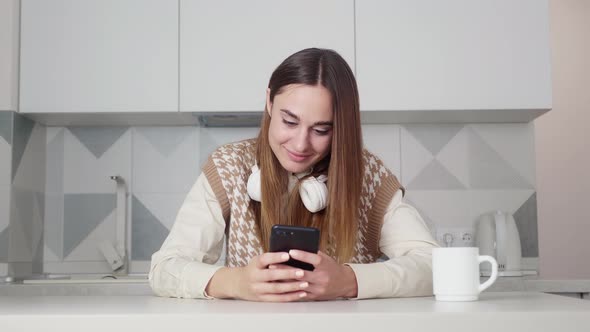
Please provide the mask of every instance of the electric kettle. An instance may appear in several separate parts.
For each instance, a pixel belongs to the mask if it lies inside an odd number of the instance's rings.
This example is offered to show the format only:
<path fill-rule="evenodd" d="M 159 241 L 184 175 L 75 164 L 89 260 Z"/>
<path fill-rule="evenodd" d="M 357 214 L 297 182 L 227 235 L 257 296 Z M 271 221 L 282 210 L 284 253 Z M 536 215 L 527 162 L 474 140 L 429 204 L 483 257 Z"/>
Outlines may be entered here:
<path fill-rule="evenodd" d="M 501 211 L 494 211 L 482 215 L 477 219 L 475 227 L 475 244 L 479 249 L 480 255 L 488 255 L 494 257 L 498 263 L 498 276 L 523 276 L 521 263 L 522 255 L 519 233 L 514 219 L 512 215 Z M 491 271 L 490 266 L 482 265 L 481 270 L 481 276 L 489 276 Z"/>

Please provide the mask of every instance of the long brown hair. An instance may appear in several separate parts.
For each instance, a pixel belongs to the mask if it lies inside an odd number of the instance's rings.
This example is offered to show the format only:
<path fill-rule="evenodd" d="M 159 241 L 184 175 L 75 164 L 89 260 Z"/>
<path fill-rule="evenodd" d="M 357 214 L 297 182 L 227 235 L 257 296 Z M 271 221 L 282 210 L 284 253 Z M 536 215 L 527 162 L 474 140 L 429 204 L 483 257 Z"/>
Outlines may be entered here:
<path fill-rule="evenodd" d="M 264 113 L 258 138 L 256 155 L 261 172 L 262 203 L 252 201 L 251 206 L 255 215 L 261 242 L 267 252 L 272 224 L 283 224 L 317 227 L 321 232 L 320 250 L 332 255 L 341 263 L 349 261 L 354 254 L 358 230 L 359 208 L 363 174 L 362 149 L 362 138 L 360 122 L 358 88 L 352 71 L 344 59 L 334 50 L 310 48 L 295 53 L 283 61 L 272 74 L 268 85 L 271 104 L 276 95 L 282 93 L 282 89 L 291 84 L 320 85 L 326 88 L 332 96 L 333 118 L 332 140 L 330 153 L 313 167 L 313 172 L 307 176 L 328 175 L 328 203 L 326 209 L 315 213 L 309 212 L 304 206 L 300 198 L 298 185 L 288 194 L 288 173 L 283 168 L 271 149 L 268 135 L 271 118 L 267 109 Z"/>

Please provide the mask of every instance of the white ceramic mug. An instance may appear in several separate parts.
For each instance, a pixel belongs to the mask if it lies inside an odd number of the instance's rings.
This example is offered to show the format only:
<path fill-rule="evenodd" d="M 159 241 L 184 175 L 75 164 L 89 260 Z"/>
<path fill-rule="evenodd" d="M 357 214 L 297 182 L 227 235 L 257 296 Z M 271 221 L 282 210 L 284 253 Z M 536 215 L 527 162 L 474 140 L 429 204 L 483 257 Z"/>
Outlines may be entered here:
<path fill-rule="evenodd" d="M 474 301 L 478 300 L 479 294 L 490 286 L 496 281 L 498 274 L 498 265 L 496 260 L 490 256 L 479 256 L 479 248 L 475 247 L 455 247 L 447 248 L 433 248 L 432 256 L 433 290 L 437 301 Z M 490 278 L 480 285 L 480 264 L 483 262 L 489 262 L 492 266 L 492 272 Z"/>

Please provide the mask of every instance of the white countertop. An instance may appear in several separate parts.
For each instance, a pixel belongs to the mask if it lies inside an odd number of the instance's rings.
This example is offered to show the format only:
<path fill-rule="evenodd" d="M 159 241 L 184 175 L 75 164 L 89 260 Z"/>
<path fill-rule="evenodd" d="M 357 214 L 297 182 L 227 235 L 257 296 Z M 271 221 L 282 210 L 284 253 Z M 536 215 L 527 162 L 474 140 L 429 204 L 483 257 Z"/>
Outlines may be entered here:
<path fill-rule="evenodd" d="M 129 280 L 122 279 L 116 280 L 104 280 L 98 279 L 88 280 L 84 279 L 64 280 L 31 280 L 25 284 L 0 284 L 0 296 L 61 296 L 90 295 L 94 296 L 111 295 L 119 296 L 134 295 L 153 295 L 146 278 L 140 279 L 136 278 Z M 586 279 L 571 280 L 563 279 L 542 279 L 536 276 L 528 276 L 524 277 L 501 277 L 487 290 L 491 292 L 524 291 L 566 293 L 590 293 L 590 280 Z"/>
<path fill-rule="evenodd" d="M 307 302 L 278 304 L 249 302 L 229 300 L 196 300 L 165 298 L 147 296 L 0 296 L 0 327 L 1 331 L 37 331 L 52 326 L 61 332 L 74 331 L 174 331 L 230 331 L 234 332 L 263 331 L 352 331 L 356 332 L 378 330 L 405 331 L 448 331 L 452 332 L 469 331 L 520 331 L 590 331 L 590 301 L 534 292 L 494 292 L 482 294 L 479 302 L 437 302 L 432 297 L 351 301 Z"/>
<path fill-rule="evenodd" d="M 525 276 L 523 277 L 499 277 L 495 283 L 489 288 L 489 291 L 497 292 L 504 291 L 524 291 L 543 292 L 566 293 L 590 293 L 590 280 L 586 279 L 543 279 L 537 276 Z M 482 281 L 487 280 L 487 277 L 481 277 Z"/>

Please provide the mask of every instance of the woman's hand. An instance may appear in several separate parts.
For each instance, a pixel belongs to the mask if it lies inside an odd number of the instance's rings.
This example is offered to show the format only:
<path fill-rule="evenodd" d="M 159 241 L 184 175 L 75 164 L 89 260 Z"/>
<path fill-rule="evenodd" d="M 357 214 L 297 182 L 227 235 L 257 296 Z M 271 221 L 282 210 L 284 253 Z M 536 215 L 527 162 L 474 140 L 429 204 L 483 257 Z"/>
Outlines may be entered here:
<path fill-rule="evenodd" d="M 212 297 L 218 297 L 209 290 L 221 287 L 231 287 L 231 289 L 227 294 L 231 297 L 245 300 L 271 302 L 288 302 L 300 300 L 308 295 L 304 290 L 308 286 L 308 282 L 296 280 L 304 276 L 303 270 L 290 267 L 282 269 L 268 269 L 268 265 L 284 263 L 290 259 L 288 253 L 267 253 L 254 257 L 246 267 L 235 268 L 227 270 L 227 277 L 220 276 L 220 280 L 215 280 L 217 272 L 212 279 L 207 291 Z M 222 270 L 218 270 L 223 274 Z"/>
<path fill-rule="evenodd" d="M 320 251 L 316 254 L 298 250 L 290 250 L 289 255 L 294 259 L 311 264 L 315 267 L 314 271 L 305 271 L 303 277 L 297 277 L 298 280 L 308 282 L 309 286 L 304 290 L 307 294 L 304 300 L 330 300 L 338 298 L 352 298 L 357 296 L 358 291 L 356 277 L 353 270 L 348 266 L 339 264 L 332 258 Z"/>

